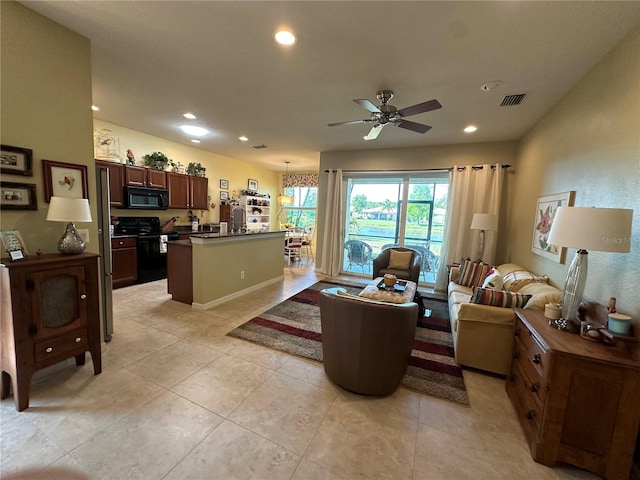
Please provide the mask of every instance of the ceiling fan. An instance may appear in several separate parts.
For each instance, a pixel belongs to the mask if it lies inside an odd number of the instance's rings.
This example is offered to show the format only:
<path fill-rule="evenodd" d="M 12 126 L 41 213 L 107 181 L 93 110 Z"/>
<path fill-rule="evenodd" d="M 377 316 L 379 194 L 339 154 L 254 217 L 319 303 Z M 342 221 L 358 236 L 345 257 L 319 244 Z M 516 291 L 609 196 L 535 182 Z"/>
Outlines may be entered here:
<path fill-rule="evenodd" d="M 425 133 L 433 127 L 426 125 L 406 120 L 405 117 L 422 113 L 442 108 L 442 105 L 435 99 L 398 110 L 395 106 L 390 105 L 387 103 L 393 96 L 393 91 L 389 90 L 382 90 L 377 93 L 377 98 L 382 104 L 378 107 L 367 99 L 354 99 L 354 101 L 371 113 L 371 117 L 367 119 L 333 123 L 327 125 L 331 127 L 341 125 L 364 123 L 374 123 L 373 127 L 363 139 L 370 140 L 376 139 L 384 126 L 390 124 L 419 133 Z"/>

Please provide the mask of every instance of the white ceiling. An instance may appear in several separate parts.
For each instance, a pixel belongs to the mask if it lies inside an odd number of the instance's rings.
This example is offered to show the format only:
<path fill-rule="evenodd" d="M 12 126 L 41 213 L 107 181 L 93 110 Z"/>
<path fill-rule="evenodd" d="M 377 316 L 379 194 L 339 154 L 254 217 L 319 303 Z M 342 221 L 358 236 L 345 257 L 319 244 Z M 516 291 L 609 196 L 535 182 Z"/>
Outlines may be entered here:
<path fill-rule="evenodd" d="M 490 2 L 310 1 L 258 2 L 230 1 L 126 1 L 54 1 L 20 2 L 92 40 L 93 100 L 102 109 L 94 116 L 115 124 L 193 146 L 177 126 L 185 122 L 181 114 L 189 110 L 199 116 L 195 123 L 213 130 L 197 148 L 282 171 L 290 160 L 290 171 L 316 169 L 321 151 L 404 147 L 518 139 L 640 21 L 640 3 L 603 1 L 537 2 L 511 1 Z M 377 104 L 376 91 L 390 88 L 396 94 L 389 103 L 400 108 L 436 98 L 444 108 L 408 118 L 434 127 L 425 135 L 387 125 L 377 140 L 366 142 L 362 139 L 371 126 L 364 124 L 328 127 L 328 123 L 368 118 L 369 113 L 351 100 L 365 97 Z M 282 26 L 294 30 L 299 42 L 287 49 L 273 42 L 273 33 Z M 519 106 L 499 107 L 504 95 L 526 92 L 525 101 Z M 481 85 L 498 79 L 504 85 L 490 92 L 481 91 Z M 479 127 L 473 136 L 461 131 L 470 122 Z M 249 144 L 265 143 L 269 148 L 256 151 Z M 237 139 L 240 134 L 250 137 L 246 144 Z"/>

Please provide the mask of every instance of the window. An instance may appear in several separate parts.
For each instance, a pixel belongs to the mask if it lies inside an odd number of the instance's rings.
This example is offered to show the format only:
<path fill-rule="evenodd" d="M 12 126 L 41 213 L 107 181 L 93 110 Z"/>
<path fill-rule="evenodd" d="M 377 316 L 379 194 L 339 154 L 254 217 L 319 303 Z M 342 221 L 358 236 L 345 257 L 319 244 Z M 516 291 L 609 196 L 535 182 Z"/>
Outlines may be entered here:
<path fill-rule="evenodd" d="M 317 187 L 288 187 L 284 189 L 285 195 L 293 196 L 295 200 L 293 204 L 287 204 L 283 205 L 283 214 L 281 217 L 281 223 L 289 223 L 295 226 L 307 228 L 316 226 Z"/>
<path fill-rule="evenodd" d="M 372 257 L 376 256 L 384 249 L 397 244 L 421 251 L 423 258 L 423 267 L 420 279 L 428 284 L 435 282 L 435 274 L 438 268 L 444 228 L 444 221 L 449 183 L 449 174 L 442 172 L 412 172 L 405 175 L 383 175 L 361 174 L 345 178 L 347 182 L 346 235 L 345 242 L 349 240 L 359 240 L 368 244 L 372 249 Z M 372 270 L 353 265 L 345 253 L 343 271 L 368 274 Z"/>

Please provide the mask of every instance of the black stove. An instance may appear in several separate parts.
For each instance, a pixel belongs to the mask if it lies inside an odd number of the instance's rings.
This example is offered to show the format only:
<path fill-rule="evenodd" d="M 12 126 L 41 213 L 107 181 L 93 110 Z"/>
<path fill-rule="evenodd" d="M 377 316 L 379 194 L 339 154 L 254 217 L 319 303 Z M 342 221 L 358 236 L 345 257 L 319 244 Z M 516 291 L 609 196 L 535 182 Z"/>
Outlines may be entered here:
<path fill-rule="evenodd" d="M 154 236 L 165 234 L 172 234 L 176 232 L 162 232 L 159 217 L 118 217 L 118 222 L 114 229 L 115 234 L 120 235 Z"/>
<path fill-rule="evenodd" d="M 136 246 L 138 283 L 144 283 L 167 278 L 166 267 L 167 242 L 180 239 L 178 232 L 163 232 L 160 223 L 159 217 L 118 217 L 118 221 L 114 229 L 114 235 L 132 235 L 137 237 Z"/>

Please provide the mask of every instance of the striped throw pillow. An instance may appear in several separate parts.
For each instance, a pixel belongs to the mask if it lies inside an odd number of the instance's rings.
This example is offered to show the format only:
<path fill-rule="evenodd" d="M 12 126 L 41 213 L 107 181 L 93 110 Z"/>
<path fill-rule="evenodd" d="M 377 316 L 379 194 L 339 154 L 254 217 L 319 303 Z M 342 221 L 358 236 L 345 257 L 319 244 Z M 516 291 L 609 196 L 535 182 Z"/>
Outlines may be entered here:
<path fill-rule="evenodd" d="M 514 271 L 503 276 L 503 289 L 512 292 L 516 292 L 526 285 L 533 283 L 544 283 L 548 284 L 549 279 L 545 276 L 539 276 L 527 271 Z"/>
<path fill-rule="evenodd" d="M 458 277 L 455 283 L 469 287 L 481 286 L 491 266 L 478 260 L 472 261 L 469 259 L 463 259 L 460 264 Z"/>
<path fill-rule="evenodd" d="M 509 308 L 523 308 L 527 303 L 531 299 L 532 295 L 528 295 L 505 291 L 503 290 L 496 290 L 488 288 L 475 287 L 472 294 L 470 303 L 486 305 Z"/>

